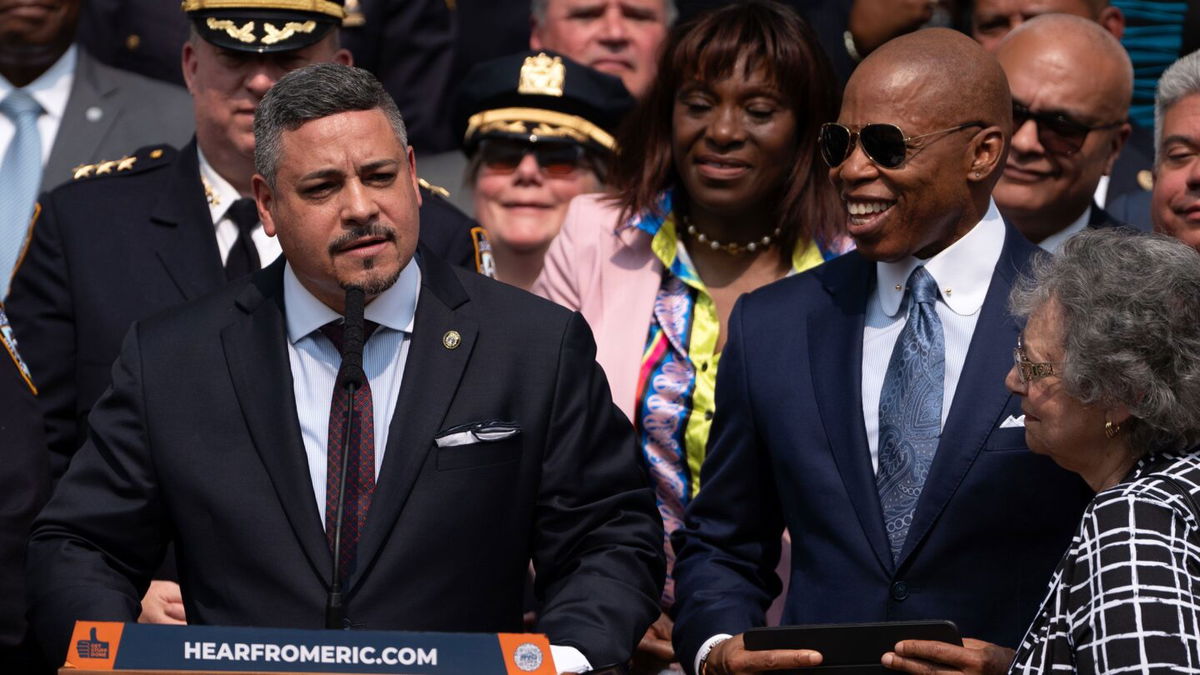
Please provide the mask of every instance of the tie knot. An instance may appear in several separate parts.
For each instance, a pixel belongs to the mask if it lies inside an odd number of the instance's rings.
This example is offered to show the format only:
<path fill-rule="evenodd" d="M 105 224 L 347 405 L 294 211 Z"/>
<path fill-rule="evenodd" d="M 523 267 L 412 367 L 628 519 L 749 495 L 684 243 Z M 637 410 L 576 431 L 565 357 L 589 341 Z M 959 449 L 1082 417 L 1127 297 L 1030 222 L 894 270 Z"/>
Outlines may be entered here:
<path fill-rule="evenodd" d="M 935 303 L 938 296 L 938 289 L 936 281 L 934 279 L 923 266 L 914 269 L 909 279 L 909 290 L 911 295 L 912 301 L 918 304 Z"/>
<path fill-rule="evenodd" d="M 0 112 L 15 122 L 30 116 L 35 118 L 42 113 L 42 107 L 29 93 L 22 89 L 14 89 L 0 104 Z"/>
<path fill-rule="evenodd" d="M 339 353 L 342 351 L 345 331 L 344 320 L 338 319 L 321 326 L 320 330 L 333 344 Z M 369 320 L 364 320 L 364 331 L 363 342 L 365 343 L 379 326 L 377 323 Z"/>
<path fill-rule="evenodd" d="M 255 200 L 248 198 L 240 198 L 233 202 L 227 210 L 227 216 L 233 221 L 240 231 L 249 234 L 258 225 L 259 219 Z"/>

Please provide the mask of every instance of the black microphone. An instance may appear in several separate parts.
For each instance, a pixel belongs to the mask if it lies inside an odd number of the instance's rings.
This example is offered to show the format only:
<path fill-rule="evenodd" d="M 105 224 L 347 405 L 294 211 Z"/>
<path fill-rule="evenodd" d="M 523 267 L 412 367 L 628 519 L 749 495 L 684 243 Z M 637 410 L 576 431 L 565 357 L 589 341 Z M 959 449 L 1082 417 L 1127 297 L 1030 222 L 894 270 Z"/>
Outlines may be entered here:
<path fill-rule="evenodd" d="M 345 612 L 340 575 L 340 556 L 342 527 L 348 459 L 351 449 L 351 433 L 355 415 L 353 400 L 356 391 L 366 379 L 362 366 L 365 325 L 364 321 L 365 293 L 361 287 L 351 286 L 346 288 L 341 362 L 335 387 L 340 387 L 346 392 L 348 413 L 343 435 L 344 440 L 339 479 L 339 487 L 334 528 L 333 561 L 332 574 L 325 612 L 325 628 L 330 629 L 342 629 L 345 619 Z"/>
<path fill-rule="evenodd" d="M 361 387 L 365 377 L 362 365 L 365 327 L 364 322 L 365 294 L 361 287 L 351 286 L 346 289 L 345 299 L 344 326 L 341 364 L 338 375 L 338 386 L 345 388 L 352 384 L 356 388 Z"/>

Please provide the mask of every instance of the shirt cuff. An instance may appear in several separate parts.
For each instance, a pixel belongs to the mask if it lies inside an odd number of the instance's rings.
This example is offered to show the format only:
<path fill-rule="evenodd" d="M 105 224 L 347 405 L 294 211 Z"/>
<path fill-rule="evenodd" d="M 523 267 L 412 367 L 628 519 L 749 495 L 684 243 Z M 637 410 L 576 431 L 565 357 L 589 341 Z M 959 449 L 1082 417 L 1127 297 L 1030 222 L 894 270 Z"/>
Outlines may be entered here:
<path fill-rule="evenodd" d="M 732 637 L 730 634 L 718 634 L 711 637 L 702 644 L 696 655 L 694 665 L 694 672 L 699 675 L 700 671 L 700 667 L 702 662 L 716 645 Z"/>
<path fill-rule="evenodd" d="M 561 673 L 583 673 L 592 670 L 592 666 L 586 657 L 576 648 L 569 646 L 550 645 L 551 654 L 556 672 Z"/>

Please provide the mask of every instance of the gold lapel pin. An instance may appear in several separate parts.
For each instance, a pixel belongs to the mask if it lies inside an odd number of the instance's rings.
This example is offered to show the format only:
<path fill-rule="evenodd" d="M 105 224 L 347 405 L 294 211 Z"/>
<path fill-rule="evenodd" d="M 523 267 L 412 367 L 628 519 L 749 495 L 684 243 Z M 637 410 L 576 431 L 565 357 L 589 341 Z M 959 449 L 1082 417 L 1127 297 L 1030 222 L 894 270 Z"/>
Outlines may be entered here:
<path fill-rule="evenodd" d="M 462 341 L 461 335 L 456 330 L 450 330 L 445 333 L 442 340 L 442 343 L 445 348 L 449 350 L 453 350 L 459 347 Z"/>

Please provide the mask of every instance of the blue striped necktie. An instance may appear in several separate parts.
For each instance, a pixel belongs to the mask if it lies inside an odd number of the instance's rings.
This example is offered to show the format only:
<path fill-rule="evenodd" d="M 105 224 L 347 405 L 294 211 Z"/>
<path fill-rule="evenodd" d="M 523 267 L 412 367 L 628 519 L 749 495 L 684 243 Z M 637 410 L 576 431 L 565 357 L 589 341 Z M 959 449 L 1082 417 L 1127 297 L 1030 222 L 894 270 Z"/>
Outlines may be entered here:
<path fill-rule="evenodd" d="M 918 267 L 909 278 L 909 299 L 907 320 L 894 347 L 885 376 L 879 408 L 878 470 L 876 480 L 887 533 L 894 561 L 899 560 L 917 505 L 940 439 L 945 359 L 943 327 L 935 309 L 938 293 L 936 282 L 924 267 Z"/>
<path fill-rule="evenodd" d="M 44 110 L 24 89 L 14 89 L 0 104 L 0 112 L 13 122 L 15 132 L 0 164 L 0 286 L 6 296 L 10 277 L 26 237 L 42 175 L 42 156 L 41 141 L 37 126 L 38 117 Z"/>

